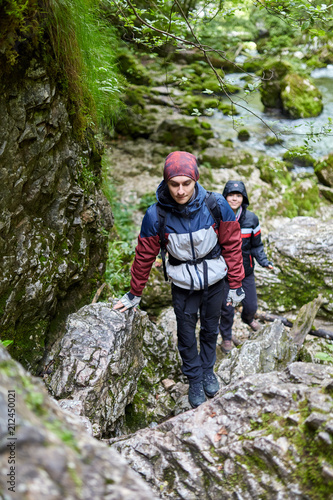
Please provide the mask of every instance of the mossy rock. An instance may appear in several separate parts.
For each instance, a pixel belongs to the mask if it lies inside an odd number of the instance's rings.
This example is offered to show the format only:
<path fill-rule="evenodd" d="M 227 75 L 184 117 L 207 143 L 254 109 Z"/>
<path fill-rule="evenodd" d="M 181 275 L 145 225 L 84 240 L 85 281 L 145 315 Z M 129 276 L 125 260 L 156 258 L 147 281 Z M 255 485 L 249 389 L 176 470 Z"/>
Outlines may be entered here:
<path fill-rule="evenodd" d="M 235 166 L 236 162 L 235 158 L 231 157 L 227 148 L 222 148 L 210 147 L 203 151 L 201 155 L 200 154 L 200 159 L 201 163 L 208 164 L 212 168 L 217 168 L 215 169 L 224 168 L 231 168 Z"/>
<path fill-rule="evenodd" d="M 315 164 L 315 160 L 309 153 L 305 151 L 300 147 L 295 147 L 285 152 L 283 156 L 283 160 L 292 167 L 292 165 L 296 165 L 304 167 L 309 167 L 314 165 Z"/>
<path fill-rule="evenodd" d="M 201 79 L 199 84 L 197 86 L 193 87 L 193 90 L 196 90 L 202 92 L 206 90 L 209 90 L 215 94 L 219 94 L 223 93 L 223 91 L 218 80 L 214 74 L 210 74 L 205 77 L 205 78 Z M 220 76 L 223 80 L 223 75 L 219 73 Z"/>
<path fill-rule="evenodd" d="M 238 133 L 238 139 L 243 142 L 249 140 L 250 136 L 250 134 L 248 130 L 246 129 L 240 129 Z"/>
<path fill-rule="evenodd" d="M 326 46 L 322 47 L 318 57 L 319 57 L 320 62 L 324 63 L 324 65 L 333 64 L 333 52 L 332 47 L 329 46 L 331 45 L 324 45 Z"/>
<path fill-rule="evenodd" d="M 149 138 L 152 133 L 153 133 L 158 122 L 158 117 L 154 114 L 142 109 L 138 106 L 134 106 L 127 109 L 127 116 L 120 119 L 115 125 L 115 132 L 122 136 L 129 136 L 133 138 L 137 138 L 141 137 L 145 138 Z"/>
<path fill-rule="evenodd" d="M 134 106 L 136 105 L 144 109 L 146 104 L 144 97 L 148 92 L 148 88 L 144 86 L 129 85 L 126 89 L 126 92 L 122 97 L 123 102 L 128 106 Z"/>
<path fill-rule="evenodd" d="M 251 60 L 245 61 L 243 64 L 243 70 L 246 72 L 254 73 L 262 69 L 262 61 L 258 59 L 253 59 Z"/>
<path fill-rule="evenodd" d="M 290 72 L 292 68 L 291 64 L 285 61 L 274 59 L 265 64 L 263 68 L 258 74 L 261 77 L 263 77 L 262 84 L 260 88 L 261 100 L 264 106 L 268 108 L 281 108 L 281 80 Z"/>
<path fill-rule="evenodd" d="M 131 52 L 127 51 L 119 52 L 117 58 L 119 63 L 119 67 L 121 71 L 126 77 L 129 82 L 139 85 L 151 85 L 152 81 L 150 76 L 147 70 L 137 58 Z"/>
<path fill-rule="evenodd" d="M 333 203 L 333 188 L 327 187 L 328 186 L 324 186 L 320 185 L 319 188 L 320 193 L 325 199 L 331 203 Z"/>
<path fill-rule="evenodd" d="M 219 111 L 221 111 L 224 115 L 229 116 L 235 116 L 241 114 L 233 104 L 229 104 L 224 102 L 220 102 L 218 106 Z"/>
<path fill-rule="evenodd" d="M 328 187 L 333 187 L 333 154 L 329 154 L 327 157 L 315 163 L 314 168 L 315 173 L 319 181 L 323 184 Z"/>
<path fill-rule="evenodd" d="M 181 148 L 186 148 L 189 146 L 193 146 L 200 145 L 201 148 L 206 147 L 207 140 L 214 137 L 214 134 L 212 130 L 207 128 L 206 124 L 203 126 L 201 121 L 197 118 L 185 119 L 179 120 L 166 119 L 159 125 L 155 133 L 151 137 L 152 140 L 168 145 Z"/>
<path fill-rule="evenodd" d="M 282 200 L 276 207 L 271 208 L 268 215 L 273 216 L 282 216 L 291 218 L 299 216 L 316 216 L 316 211 L 320 203 L 319 189 L 316 183 L 309 178 L 308 179 L 296 181 L 293 186 L 287 189 L 283 194 Z"/>
<path fill-rule="evenodd" d="M 307 65 L 311 70 L 314 69 L 326 67 L 326 64 L 320 61 L 319 56 L 317 55 L 312 55 L 306 62 Z"/>
<path fill-rule="evenodd" d="M 283 143 L 283 139 L 279 138 L 274 135 L 275 136 L 267 136 L 264 142 L 265 145 L 268 146 L 280 145 Z"/>
<path fill-rule="evenodd" d="M 290 73 L 284 77 L 281 83 L 281 97 L 283 112 L 292 119 L 316 117 L 323 111 L 322 95 L 318 88 L 314 84 L 311 79 L 294 73 Z"/>
<path fill-rule="evenodd" d="M 195 108 L 202 114 L 209 116 L 211 114 L 209 110 L 213 110 L 218 108 L 219 102 L 216 98 L 212 98 L 201 95 L 187 95 L 182 98 L 182 102 L 181 107 L 182 111 L 189 115 L 191 115 L 194 111 Z"/>
<path fill-rule="evenodd" d="M 291 176 L 284 162 L 268 157 L 262 156 L 258 158 L 257 167 L 260 171 L 260 177 L 263 181 L 268 183 L 277 188 L 281 187 L 281 185 L 285 185 L 290 186 L 292 181 Z"/>

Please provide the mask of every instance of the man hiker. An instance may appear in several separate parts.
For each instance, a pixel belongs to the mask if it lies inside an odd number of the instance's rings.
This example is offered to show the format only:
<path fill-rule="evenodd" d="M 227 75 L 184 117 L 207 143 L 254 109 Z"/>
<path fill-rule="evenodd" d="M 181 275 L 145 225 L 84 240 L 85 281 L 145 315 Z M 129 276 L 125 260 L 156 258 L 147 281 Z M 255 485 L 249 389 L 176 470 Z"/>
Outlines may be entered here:
<path fill-rule="evenodd" d="M 172 285 L 172 299 L 177 322 L 178 347 L 182 361 L 182 370 L 189 382 L 189 402 L 193 408 L 203 403 L 207 397 L 213 397 L 220 387 L 213 370 L 216 359 L 216 345 L 225 278 L 228 273 L 229 291 L 228 302 L 235 306 L 244 299 L 244 293 L 241 286 L 244 273 L 242 261 L 240 228 L 230 207 L 221 194 L 213 193 L 209 194 L 198 182 L 199 174 L 196 157 L 188 152 L 174 151 L 167 156 L 164 168 L 164 179 L 158 187 L 156 194 L 157 202 L 148 208 L 143 220 L 131 272 L 131 289 L 113 306 L 122 312 L 138 305 L 152 266 L 161 249 L 167 252 L 166 274 Z M 200 311 L 200 353 L 198 350 L 195 332 L 198 315 Z"/>
<path fill-rule="evenodd" d="M 227 201 L 235 214 L 236 219 L 240 224 L 242 239 L 242 252 L 245 277 L 242 283 L 245 293 L 245 297 L 242 303 L 242 310 L 241 317 L 243 322 L 249 325 L 252 330 L 257 331 L 260 327 L 259 323 L 253 319 L 257 310 L 257 297 L 254 273 L 255 264 L 254 257 L 262 267 L 273 269 L 273 265 L 266 256 L 261 238 L 261 231 L 258 216 L 247 209 L 249 202 L 245 186 L 241 180 L 227 182 L 223 191 L 223 196 Z M 221 312 L 220 331 L 222 338 L 222 343 L 221 348 L 224 353 L 229 353 L 232 348 L 232 328 L 234 317 L 234 307 L 228 303 L 227 297 L 228 289 L 226 284 Z"/>

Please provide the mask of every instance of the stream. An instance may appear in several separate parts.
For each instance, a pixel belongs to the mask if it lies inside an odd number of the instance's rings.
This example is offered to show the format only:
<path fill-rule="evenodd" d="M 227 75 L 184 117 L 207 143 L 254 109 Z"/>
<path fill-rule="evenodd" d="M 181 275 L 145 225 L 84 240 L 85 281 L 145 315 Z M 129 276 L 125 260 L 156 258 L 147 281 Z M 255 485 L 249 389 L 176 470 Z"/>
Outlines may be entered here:
<path fill-rule="evenodd" d="M 231 97 L 235 103 L 239 103 L 249 109 L 237 108 L 240 113 L 237 117 L 234 125 L 231 117 L 226 116 L 220 111 L 216 111 L 212 116 L 208 118 L 214 130 L 222 140 L 232 139 L 235 149 L 249 151 L 256 160 L 262 153 L 277 158 L 281 158 L 287 149 L 302 145 L 307 133 L 311 132 L 318 133 L 323 131 L 323 127 L 328 124 L 329 118 L 333 116 L 333 64 L 326 67 L 314 70 L 311 75 L 322 94 L 324 107 L 323 112 L 318 117 L 306 119 L 288 119 L 278 111 L 264 112 L 264 107 L 260 99 L 259 90 L 247 95 L 244 91 Z M 311 155 L 317 159 L 333 151 L 332 143 L 333 130 L 330 135 L 319 137 L 309 143 L 313 148 Z M 265 121 L 275 132 L 281 132 L 283 140 L 283 145 L 268 146 L 264 144 L 267 137 L 273 135 L 267 127 L 259 118 Z M 227 81 L 243 88 L 246 83 L 244 79 L 245 73 L 236 73 L 227 75 Z M 238 131 L 242 128 L 246 128 L 251 133 L 248 141 L 240 141 L 237 137 Z M 313 171 L 312 167 L 295 167 L 295 171 Z M 252 114 L 250 110 L 257 115 Z"/>

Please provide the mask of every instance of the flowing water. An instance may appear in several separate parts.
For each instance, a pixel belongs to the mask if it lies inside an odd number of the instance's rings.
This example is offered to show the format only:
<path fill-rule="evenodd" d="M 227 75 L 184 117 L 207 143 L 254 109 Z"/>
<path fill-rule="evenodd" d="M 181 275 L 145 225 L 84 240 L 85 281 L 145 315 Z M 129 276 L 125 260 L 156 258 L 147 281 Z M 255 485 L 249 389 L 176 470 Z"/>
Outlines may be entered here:
<path fill-rule="evenodd" d="M 221 140 L 232 139 L 236 150 L 247 150 L 256 158 L 263 153 L 276 158 L 281 158 L 286 150 L 303 144 L 307 133 L 312 132 L 319 134 L 328 123 L 329 118 L 333 116 L 333 65 L 329 65 L 325 68 L 314 70 L 311 75 L 318 89 L 322 92 L 324 108 L 320 116 L 309 119 L 299 119 L 295 120 L 287 118 L 277 111 L 264 112 L 264 107 L 261 102 L 259 91 L 246 96 L 244 92 L 232 96 L 233 100 L 248 108 L 250 112 L 238 107 L 239 114 L 234 125 L 231 117 L 224 116 L 222 112 L 218 111 L 209 119 L 213 129 L 217 133 Z M 333 152 L 333 123 L 332 132 L 325 136 L 316 136 L 316 142 L 309 142 L 312 147 L 311 155 L 316 159 Z M 267 136 L 273 135 L 267 127 L 259 118 L 265 121 L 275 132 L 281 132 L 284 143 L 280 145 L 268 146 L 264 144 Z M 244 88 L 245 82 L 242 78 L 246 74 L 236 73 L 228 75 L 228 81 Z M 246 128 L 250 134 L 249 140 L 245 142 L 237 139 L 238 131 L 242 128 Z M 257 115 L 256 117 L 250 111 Z"/>

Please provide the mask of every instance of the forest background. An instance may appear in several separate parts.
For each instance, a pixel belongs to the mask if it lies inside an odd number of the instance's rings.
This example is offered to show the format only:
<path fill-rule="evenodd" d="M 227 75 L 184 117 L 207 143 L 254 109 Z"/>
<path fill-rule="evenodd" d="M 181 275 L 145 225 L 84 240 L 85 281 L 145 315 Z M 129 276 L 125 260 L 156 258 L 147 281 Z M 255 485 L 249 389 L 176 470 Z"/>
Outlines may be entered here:
<path fill-rule="evenodd" d="M 37 47 L 43 51 L 46 63 L 70 100 L 72 122 L 79 138 L 88 126 L 102 140 L 112 140 L 132 131 L 130 126 L 126 131 L 119 124 L 131 121 L 131 113 L 151 84 L 149 73 L 141 61 L 148 58 L 153 61 L 149 68 L 164 75 L 165 82 L 188 92 L 185 114 L 196 116 L 208 115 L 216 109 L 221 109 L 230 119 L 230 127 L 246 134 L 246 122 L 242 121 L 241 112 L 248 109 L 246 97 L 236 102 L 234 98 L 235 89 L 225 78 L 228 73 L 244 71 L 249 75 L 246 90 L 247 95 L 260 92 L 262 100 L 272 77 L 271 65 L 279 60 L 282 73 L 286 66 L 292 67 L 296 74 L 308 77 L 313 69 L 323 67 L 333 62 L 332 35 L 332 4 L 319 1 L 223 1 L 139 1 L 55 0 L 51 1 L 21 0 L 0 0 L 0 52 L 6 56 L 2 71 L 11 72 L 20 67 Z M 131 214 L 138 208 L 143 210 L 154 201 L 149 194 L 136 206 L 125 205 L 117 193 L 117 188 L 105 165 L 104 191 L 111 204 L 115 218 L 115 224 L 110 236 L 108 265 L 106 274 L 112 293 L 118 296 L 128 289 L 130 264 L 133 258 L 136 228 Z M 197 61 L 209 76 L 200 82 L 194 79 L 194 69 L 170 76 L 173 62 L 185 51 L 194 51 Z M 320 135 L 331 135 L 331 119 L 319 130 L 311 130 L 304 138 L 303 144 L 294 151 L 286 151 L 287 159 L 298 157 L 305 161 L 311 153 Z M 297 130 L 282 130 L 264 119 L 271 142 L 282 142 L 284 132 L 297 134 Z M 299 213 L 290 215 L 310 215 L 314 204 L 309 200 L 309 204 Z M 93 174 L 88 172 L 86 182 L 94 181 Z M 237 61 L 242 54 L 245 58 L 240 65 Z M 198 99 L 198 95 L 205 98 L 205 105 Z"/>

